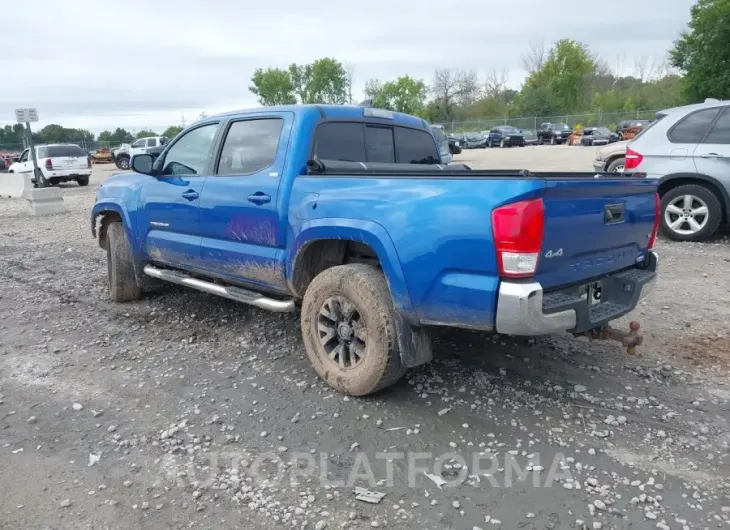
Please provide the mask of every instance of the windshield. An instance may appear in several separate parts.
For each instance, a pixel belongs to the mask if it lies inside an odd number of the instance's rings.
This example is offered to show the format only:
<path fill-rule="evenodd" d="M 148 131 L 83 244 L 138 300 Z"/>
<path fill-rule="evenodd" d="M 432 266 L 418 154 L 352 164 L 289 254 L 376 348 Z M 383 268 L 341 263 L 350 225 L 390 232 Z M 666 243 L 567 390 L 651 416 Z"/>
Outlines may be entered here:
<path fill-rule="evenodd" d="M 59 145 L 57 146 L 48 146 L 46 147 L 48 155 L 47 156 L 52 158 L 55 157 L 82 157 L 87 155 L 79 146 L 75 145 Z"/>
<path fill-rule="evenodd" d="M 598 133 L 602 135 L 607 135 L 607 136 L 611 134 L 611 132 L 608 128 L 604 127 L 599 127 L 595 129 L 596 133 Z"/>
<path fill-rule="evenodd" d="M 477 139 L 482 138 L 480 137 L 482 136 L 477 133 L 466 133 L 466 135 L 465 136 L 470 139 Z"/>
<path fill-rule="evenodd" d="M 557 123 L 552 126 L 556 129 L 570 129 L 570 128 L 567 124 L 563 123 Z"/>
<path fill-rule="evenodd" d="M 513 127 L 502 127 L 501 130 L 503 133 L 512 134 L 519 134 L 520 132 L 517 128 Z"/>

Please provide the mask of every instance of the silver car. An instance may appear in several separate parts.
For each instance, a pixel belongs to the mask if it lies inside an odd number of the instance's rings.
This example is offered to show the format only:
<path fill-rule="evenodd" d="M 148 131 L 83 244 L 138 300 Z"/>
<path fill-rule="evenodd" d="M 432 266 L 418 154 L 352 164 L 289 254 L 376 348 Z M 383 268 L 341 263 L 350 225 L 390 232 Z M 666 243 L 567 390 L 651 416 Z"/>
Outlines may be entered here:
<path fill-rule="evenodd" d="M 448 138 L 445 133 L 442 125 L 432 125 L 431 129 L 438 146 L 442 164 L 450 164 L 453 159 L 449 146 Z"/>
<path fill-rule="evenodd" d="M 705 240 L 712 236 L 722 224 L 727 222 L 730 209 L 730 102 L 709 99 L 702 103 L 668 109 L 657 113 L 657 119 L 628 143 L 625 156 L 624 172 L 645 172 L 648 177 L 659 179 L 659 194 L 661 198 L 661 227 L 664 234 L 671 239 L 679 241 L 698 241 Z"/>

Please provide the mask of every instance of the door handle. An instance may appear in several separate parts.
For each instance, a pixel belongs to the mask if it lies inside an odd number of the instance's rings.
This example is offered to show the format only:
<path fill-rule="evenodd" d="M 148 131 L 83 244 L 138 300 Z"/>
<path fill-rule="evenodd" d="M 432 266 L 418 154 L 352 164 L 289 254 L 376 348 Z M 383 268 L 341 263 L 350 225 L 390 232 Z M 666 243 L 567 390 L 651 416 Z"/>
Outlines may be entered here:
<path fill-rule="evenodd" d="M 701 154 L 700 157 L 702 158 L 711 159 L 724 158 L 723 155 L 721 155 L 717 153 L 707 153 L 705 154 Z"/>
<path fill-rule="evenodd" d="M 189 190 L 182 193 L 182 197 L 190 201 L 197 199 L 199 195 L 196 191 L 192 190 Z"/>
<path fill-rule="evenodd" d="M 271 201 L 271 197 L 263 192 L 257 192 L 248 196 L 248 200 L 253 203 L 259 205 L 267 203 Z"/>

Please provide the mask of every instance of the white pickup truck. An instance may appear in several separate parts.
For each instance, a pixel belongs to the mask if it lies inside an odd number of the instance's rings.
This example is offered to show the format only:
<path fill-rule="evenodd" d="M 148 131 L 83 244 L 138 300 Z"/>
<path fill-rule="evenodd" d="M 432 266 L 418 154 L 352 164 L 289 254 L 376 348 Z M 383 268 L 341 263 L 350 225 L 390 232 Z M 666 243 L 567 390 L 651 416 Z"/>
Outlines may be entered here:
<path fill-rule="evenodd" d="M 114 162 L 120 169 L 127 170 L 130 168 L 130 163 L 133 156 L 139 154 L 150 154 L 154 156 L 158 155 L 163 150 L 165 145 L 169 142 L 169 138 L 164 136 L 148 137 L 137 139 L 131 144 L 123 144 L 118 148 L 112 150 L 111 152 Z"/>

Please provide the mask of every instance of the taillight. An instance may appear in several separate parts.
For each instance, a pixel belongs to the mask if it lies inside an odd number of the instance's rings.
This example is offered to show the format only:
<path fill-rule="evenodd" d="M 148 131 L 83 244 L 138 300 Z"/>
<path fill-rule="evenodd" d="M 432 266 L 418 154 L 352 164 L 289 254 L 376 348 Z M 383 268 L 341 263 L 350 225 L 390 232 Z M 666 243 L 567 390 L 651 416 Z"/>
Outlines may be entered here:
<path fill-rule="evenodd" d="M 544 225 L 544 205 L 542 199 L 532 199 L 509 204 L 496 208 L 492 213 L 492 225 L 499 273 L 501 277 L 518 278 L 533 276 L 536 271 L 543 241 Z"/>
<path fill-rule="evenodd" d="M 52 160 L 49 158 L 47 158 L 45 162 L 45 167 L 47 170 L 51 170 L 53 169 Z"/>
<path fill-rule="evenodd" d="M 658 193 L 655 193 L 654 197 L 655 207 L 655 213 L 654 222 L 648 245 L 648 249 L 651 250 L 654 246 L 658 233 L 661 215 L 661 203 L 660 198 Z"/>
<path fill-rule="evenodd" d="M 627 148 L 625 156 L 625 160 L 624 171 L 628 170 L 635 169 L 640 165 L 643 160 L 643 155 L 629 148 Z"/>

